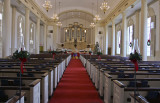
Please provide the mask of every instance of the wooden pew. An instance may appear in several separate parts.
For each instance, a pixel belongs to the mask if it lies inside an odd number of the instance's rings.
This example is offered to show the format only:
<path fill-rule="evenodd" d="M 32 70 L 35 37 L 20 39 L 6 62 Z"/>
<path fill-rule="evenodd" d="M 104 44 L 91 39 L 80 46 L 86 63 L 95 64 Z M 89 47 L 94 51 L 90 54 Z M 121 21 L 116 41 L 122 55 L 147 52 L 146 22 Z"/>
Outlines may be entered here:
<path fill-rule="evenodd" d="M 104 93 L 104 100 L 105 102 L 109 101 L 109 103 L 111 98 L 109 97 L 113 96 L 113 84 L 112 79 L 118 79 L 118 74 L 122 74 L 120 73 L 105 73 L 105 77 L 104 88 L 102 92 Z M 136 73 L 136 77 L 140 79 L 145 78 L 160 78 L 160 73 Z M 134 73 L 123 73 L 129 75 L 130 74 L 134 75 Z M 127 79 L 126 77 L 125 79 Z"/>
<path fill-rule="evenodd" d="M 29 86 L 22 86 L 21 90 L 25 92 L 24 98 L 25 96 L 27 98 L 25 103 L 40 103 L 40 81 L 42 80 L 38 79 L 29 84 Z M 16 92 L 17 91 L 20 89 L 19 86 L 0 86 L 0 89 L 6 91 L 4 92 L 8 94 L 6 95 L 9 95 L 9 97 L 13 96 Z"/>
<path fill-rule="evenodd" d="M 24 98 L 25 92 L 21 92 L 21 99 L 19 98 L 20 96 L 19 95 L 15 95 L 7 101 L 5 102 L 8 103 L 17 103 L 22 102 L 20 103 L 25 103 L 24 100 Z"/>
<path fill-rule="evenodd" d="M 128 98 L 130 98 L 129 94 L 134 92 L 135 88 L 133 87 L 125 87 L 125 85 L 123 85 L 123 83 L 117 80 L 113 80 L 114 84 L 114 88 L 113 86 L 114 89 L 113 94 L 113 103 L 129 103 L 127 102 L 131 100 Z M 147 92 L 152 91 L 160 91 L 159 85 L 158 87 L 142 87 L 136 88 L 136 92 L 137 90 L 139 94 L 143 96 L 146 96 L 147 94 Z"/>
<path fill-rule="evenodd" d="M 149 103 L 144 97 L 140 95 L 138 96 L 134 96 L 134 94 L 130 94 L 131 99 L 131 103 L 135 103 L 136 100 L 136 103 Z"/>
<path fill-rule="evenodd" d="M 41 84 L 40 90 L 41 88 L 41 92 L 42 98 L 40 99 L 44 102 L 42 103 L 47 103 L 48 101 L 48 95 L 49 93 L 48 86 L 49 88 L 48 84 L 49 86 L 48 81 L 48 73 L 47 72 L 43 72 L 39 71 L 40 72 L 34 71 L 35 72 L 31 71 L 30 72 L 26 72 L 22 74 L 24 75 L 21 77 L 27 76 L 28 78 L 24 78 L 27 79 L 31 80 L 31 78 L 35 79 L 36 78 L 41 78 L 41 81 L 42 79 L 40 86 Z M 6 76 L 11 77 L 11 76 L 17 78 L 17 73 L 19 73 L 19 71 L 13 71 L 15 70 L 11 71 L 7 71 L 1 70 L 0 73 L 0 77 L 2 77 Z M 34 77 L 29 78 L 29 77 L 27 74 L 29 73 L 34 74 Z"/>

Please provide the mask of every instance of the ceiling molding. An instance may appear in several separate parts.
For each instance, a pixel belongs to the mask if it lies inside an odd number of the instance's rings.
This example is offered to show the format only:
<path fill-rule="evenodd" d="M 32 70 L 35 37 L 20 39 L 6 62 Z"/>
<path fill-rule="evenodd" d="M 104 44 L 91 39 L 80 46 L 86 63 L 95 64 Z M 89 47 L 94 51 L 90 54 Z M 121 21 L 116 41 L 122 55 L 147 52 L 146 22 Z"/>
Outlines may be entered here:
<path fill-rule="evenodd" d="M 71 10 L 67 10 L 62 12 L 57 16 L 61 16 L 63 14 L 71 12 L 80 12 L 88 14 L 94 17 L 94 15 L 92 13 L 85 11 L 77 9 L 73 9 Z"/>
<path fill-rule="evenodd" d="M 101 22 L 105 22 L 107 24 L 111 21 L 117 16 L 127 9 L 129 6 L 136 2 L 136 0 L 122 0 L 115 8 L 106 18 L 106 19 Z"/>
<path fill-rule="evenodd" d="M 38 17 L 45 23 L 48 25 L 55 25 L 55 24 L 51 18 L 50 18 L 44 13 L 36 2 L 32 0 L 18 0 L 25 5 L 27 7 Z M 117 16 L 127 9 L 128 7 L 136 2 L 136 0 L 121 0 L 119 4 L 118 2 L 118 4 L 108 15 L 105 19 L 100 22 L 101 25 L 104 25 L 108 23 L 112 20 Z M 88 12 L 81 10 L 75 9 L 73 10 L 68 10 L 59 14 L 60 15 L 65 14 L 63 13 L 69 12 L 78 11 L 86 13 L 91 15 L 94 16 L 94 15 L 89 12 Z"/>
<path fill-rule="evenodd" d="M 23 6 L 24 4 L 27 8 L 31 9 L 29 10 L 33 12 L 31 13 L 33 13 L 39 18 L 41 18 L 39 19 L 45 23 L 47 23 L 48 19 L 49 18 L 45 15 L 47 14 L 44 14 L 44 13 L 33 0 L 17 0 L 20 1 L 22 4 L 23 2 Z"/>

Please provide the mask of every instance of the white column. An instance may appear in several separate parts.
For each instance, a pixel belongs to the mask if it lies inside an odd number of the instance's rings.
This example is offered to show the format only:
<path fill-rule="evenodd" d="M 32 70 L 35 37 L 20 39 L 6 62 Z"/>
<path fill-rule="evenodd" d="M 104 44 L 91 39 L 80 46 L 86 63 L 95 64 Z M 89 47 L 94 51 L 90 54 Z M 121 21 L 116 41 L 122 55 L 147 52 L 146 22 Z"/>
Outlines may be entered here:
<path fill-rule="evenodd" d="M 27 7 L 25 10 L 25 38 L 24 39 L 26 50 L 29 51 L 29 17 L 30 11 Z"/>
<path fill-rule="evenodd" d="M 136 13 L 136 19 L 135 32 L 135 37 L 133 38 L 138 39 L 139 35 L 139 11 L 136 11 L 135 15 Z"/>
<path fill-rule="evenodd" d="M 44 38 L 43 43 L 44 41 L 43 45 L 44 43 L 43 50 L 46 51 L 47 49 L 47 44 L 46 46 L 47 42 L 46 44 L 47 39 L 46 41 L 47 37 L 46 38 L 47 34 L 47 30 L 48 26 L 47 27 L 45 23 L 44 25 Z"/>
<path fill-rule="evenodd" d="M 141 36 L 142 40 L 141 45 L 141 49 L 142 59 L 143 61 L 147 61 L 147 1 L 145 0 L 141 0 Z"/>
<path fill-rule="evenodd" d="M 122 14 L 122 34 L 121 38 L 122 36 L 121 41 L 121 55 L 122 57 L 126 57 L 126 35 L 127 37 L 126 33 L 127 34 L 126 30 L 127 32 L 127 27 L 126 18 L 126 14 L 124 11 Z"/>
<path fill-rule="evenodd" d="M 3 19 L 2 34 L 2 39 L 3 37 L 2 42 L 2 53 L 3 57 L 9 56 L 11 53 L 11 48 L 10 50 L 11 46 L 11 24 L 10 15 L 11 17 L 10 13 L 11 15 L 10 6 L 11 5 L 10 0 L 4 0 L 4 5 L 3 9 L 4 7 L 3 12 Z"/>
<path fill-rule="evenodd" d="M 35 47 L 36 51 L 36 54 L 39 54 L 39 46 L 40 34 L 40 20 L 41 19 L 37 18 L 36 31 L 36 49 Z"/>
<path fill-rule="evenodd" d="M 11 42 L 12 55 L 15 51 L 16 47 L 15 40 L 16 40 L 15 31 L 16 27 L 15 29 L 16 25 L 15 26 L 16 17 L 16 7 L 13 7 L 12 10 L 12 32 L 11 36 L 12 42 L 11 40 L 12 44 Z"/>
<path fill-rule="evenodd" d="M 92 45 L 96 44 L 95 43 L 95 34 L 96 36 L 95 28 L 93 28 L 92 31 Z"/>
<path fill-rule="evenodd" d="M 58 28 L 55 24 L 53 27 L 53 35 L 52 42 L 53 40 L 52 44 L 52 48 L 55 49 L 57 48 L 57 40 L 58 42 L 57 38 L 57 34 Z"/>
<path fill-rule="evenodd" d="M 103 43 L 102 41 L 103 45 L 103 54 L 106 54 L 106 27 L 105 26 L 103 27 L 104 31 L 104 35 L 102 39 L 103 39 Z"/>
<path fill-rule="evenodd" d="M 115 54 L 115 23 L 113 19 L 112 24 L 112 44 L 111 55 L 114 56 Z"/>
<path fill-rule="evenodd" d="M 105 48 L 106 52 L 105 50 L 106 55 L 108 55 L 108 23 L 105 28 L 106 32 L 105 37 L 106 42 L 105 43 Z"/>

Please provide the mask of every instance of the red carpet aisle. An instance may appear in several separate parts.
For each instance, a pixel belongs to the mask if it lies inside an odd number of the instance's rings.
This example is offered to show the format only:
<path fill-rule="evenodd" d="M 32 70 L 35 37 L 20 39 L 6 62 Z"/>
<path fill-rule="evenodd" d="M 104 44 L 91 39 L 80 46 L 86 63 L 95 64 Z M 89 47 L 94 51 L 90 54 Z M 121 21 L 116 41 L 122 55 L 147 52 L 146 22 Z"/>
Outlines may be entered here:
<path fill-rule="evenodd" d="M 72 59 L 68 66 L 68 67 L 64 73 L 63 77 L 57 87 L 54 93 L 54 96 L 51 98 L 50 103 L 103 103 L 103 102 L 100 98 L 97 91 L 96 90 L 94 86 L 89 78 L 88 74 L 87 73 L 80 60 L 74 59 Z"/>

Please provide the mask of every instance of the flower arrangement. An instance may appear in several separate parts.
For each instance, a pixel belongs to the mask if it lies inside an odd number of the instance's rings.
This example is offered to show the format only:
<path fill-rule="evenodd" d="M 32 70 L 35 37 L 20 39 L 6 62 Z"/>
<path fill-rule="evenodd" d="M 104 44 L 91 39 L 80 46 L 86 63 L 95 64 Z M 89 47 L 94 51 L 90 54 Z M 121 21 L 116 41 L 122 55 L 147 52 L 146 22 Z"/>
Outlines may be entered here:
<path fill-rule="evenodd" d="M 20 72 L 20 83 L 19 96 L 21 97 L 21 83 L 22 81 L 21 74 L 23 74 L 23 70 L 24 62 L 28 61 L 27 60 L 28 57 L 29 59 L 30 53 L 26 51 L 24 51 L 22 49 L 22 47 L 20 52 L 17 50 L 14 52 L 12 58 L 15 59 L 19 59 L 21 62 L 20 69 L 21 67 Z M 20 99 L 21 102 L 21 98 Z"/>
<path fill-rule="evenodd" d="M 54 51 L 49 51 L 49 54 L 50 52 L 53 56 L 53 60 L 54 59 L 54 55 L 55 56 L 57 52 L 53 50 Z"/>
<path fill-rule="evenodd" d="M 98 57 L 99 56 L 102 55 L 102 52 L 97 52 Z"/>
<path fill-rule="evenodd" d="M 135 51 L 133 55 L 133 53 L 130 53 L 129 60 L 135 60 L 139 61 L 142 60 L 142 56 L 138 53 Z"/>
<path fill-rule="evenodd" d="M 51 55 L 56 55 L 56 51 L 52 50 L 54 51 L 49 51 L 49 53 L 53 54 Z"/>
<path fill-rule="evenodd" d="M 26 51 L 23 51 L 22 48 L 20 52 L 17 51 L 19 50 L 16 50 L 13 54 L 12 58 L 15 59 L 19 59 L 21 62 L 21 71 L 23 75 L 23 63 L 27 61 L 27 57 L 28 59 L 30 55 L 30 53 Z"/>
<path fill-rule="evenodd" d="M 92 53 L 92 51 L 89 51 L 89 55 L 93 54 Z"/>
<path fill-rule="evenodd" d="M 133 53 L 130 53 L 129 60 L 131 60 L 131 62 L 133 62 L 135 66 L 135 70 L 138 71 L 138 61 L 141 61 L 142 60 L 142 56 L 138 53 L 137 54 L 136 49 L 133 55 Z"/>
<path fill-rule="evenodd" d="M 21 58 L 22 59 L 27 58 L 25 59 L 29 58 L 30 54 L 30 53 L 26 51 L 22 51 L 22 49 L 19 53 L 18 50 L 16 50 L 13 54 L 12 58 L 14 59 L 18 59 Z"/>
<path fill-rule="evenodd" d="M 64 53 L 67 54 L 67 50 L 65 50 Z"/>

